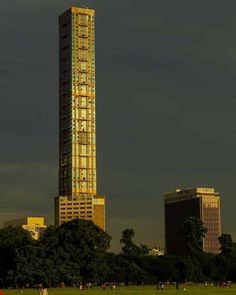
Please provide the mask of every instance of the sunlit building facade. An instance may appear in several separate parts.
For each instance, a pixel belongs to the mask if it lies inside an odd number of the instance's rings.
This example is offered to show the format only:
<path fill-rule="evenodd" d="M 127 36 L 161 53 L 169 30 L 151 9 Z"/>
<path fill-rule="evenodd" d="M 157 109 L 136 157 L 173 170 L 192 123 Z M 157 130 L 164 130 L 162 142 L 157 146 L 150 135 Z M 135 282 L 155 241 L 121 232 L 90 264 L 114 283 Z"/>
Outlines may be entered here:
<path fill-rule="evenodd" d="M 59 128 L 60 136 L 60 146 L 59 195 L 55 200 L 55 224 L 58 225 L 75 218 L 80 218 L 94 221 L 100 228 L 105 229 L 105 197 L 101 195 L 97 195 L 96 152 L 96 125 L 95 72 L 95 11 L 91 9 L 85 8 L 72 7 L 59 16 L 59 92 L 60 124 Z"/>
<path fill-rule="evenodd" d="M 215 192 L 214 188 L 194 188 L 192 189 L 187 189 L 183 190 L 177 189 L 173 192 L 167 193 L 164 195 L 165 209 L 165 237 L 166 253 L 170 254 L 181 255 L 187 254 L 187 245 L 181 230 L 182 225 L 189 216 L 196 217 L 202 220 L 203 226 L 207 228 L 207 232 L 203 240 L 203 252 L 218 253 L 220 252 L 220 245 L 218 239 L 221 234 L 220 198 L 219 193 Z"/>
<path fill-rule="evenodd" d="M 26 230 L 30 232 L 33 239 L 37 240 L 43 236 L 43 234 L 47 227 L 44 220 L 44 217 L 36 217 L 28 216 L 22 218 L 11 220 L 4 222 L 4 227 L 10 227 L 8 226 L 17 227 L 19 226 Z"/>

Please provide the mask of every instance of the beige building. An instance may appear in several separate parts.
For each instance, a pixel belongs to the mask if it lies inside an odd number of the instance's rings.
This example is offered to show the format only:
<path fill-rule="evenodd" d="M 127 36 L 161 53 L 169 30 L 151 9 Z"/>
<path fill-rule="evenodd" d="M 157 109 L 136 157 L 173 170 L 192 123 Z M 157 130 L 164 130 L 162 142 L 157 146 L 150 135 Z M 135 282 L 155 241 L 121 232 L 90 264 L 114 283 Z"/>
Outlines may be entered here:
<path fill-rule="evenodd" d="M 74 196 L 73 198 L 69 198 L 65 196 L 60 197 L 55 199 L 55 224 L 58 225 L 74 219 L 84 219 L 93 221 L 98 226 L 103 229 L 105 228 L 104 220 L 105 212 L 105 200 L 104 196 L 95 195 L 95 196 L 80 195 L 78 196 Z"/>
<path fill-rule="evenodd" d="M 24 229 L 30 232 L 33 238 L 37 240 L 43 235 L 43 233 L 47 227 L 45 224 L 44 219 L 44 217 L 23 217 L 25 218 L 21 218 L 13 220 L 7 221 L 4 223 L 4 227 L 13 226 L 13 227 L 20 226 Z"/>
<path fill-rule="evenodd" d="M 207 232 L 203 241 L 203 251 L 207 252 L 216 253 L 220 253 L 220 245 L 218 239 L 221 234 L 220 194 L 213 189 L 215 188 L 197 188 L 185 189 L 177 189 L 173 192 L 167 193 L 164 195 L 165 209 L 165 232 L 166 252 L 170 254 L 180 254 L 178 255 L 186 254 L 187 249 L 185 241 L 181 233 L 181 227 L 186 219 L 191 216 L 196 217 L 202 220 L 203 224 L 207 229 Z"/>
<path fill-rule="evenodd" d="M 159 247 L 160 248 L 156 247 L 151 249 L 150 249 L 148 253 L 149 256 L 163 256 L 164 254 L 164 250 L 163 250 Z"/>
<path fill-rule="evenodd" d="M 101 228 L 105 230 L 105 197 L 97 194 L 96 144 L 96 118 L 95 73 L 95 10 L 84 8 L 71 7 L 62 14 L 59 18 L 59 102 L 60 113 L 59 115 L 60 125 L 60 160 L 59 183 L 59 196 L 55 198 L 55 224 L 59 225 L 67 221 L 77 218 L 91 220 Z"/>

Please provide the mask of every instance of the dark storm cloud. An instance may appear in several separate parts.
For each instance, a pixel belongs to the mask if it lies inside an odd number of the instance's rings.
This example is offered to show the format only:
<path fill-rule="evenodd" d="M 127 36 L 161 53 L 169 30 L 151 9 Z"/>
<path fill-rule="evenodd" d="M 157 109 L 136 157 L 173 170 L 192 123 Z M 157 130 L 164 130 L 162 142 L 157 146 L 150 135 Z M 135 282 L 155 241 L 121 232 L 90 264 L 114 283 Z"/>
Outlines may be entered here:
<path fill-rule="evenodd" d="M 96 9 L 96 44 L 98 171 L 99 192 L 107 194 L 108 230 L 114 238 L 113 246 L 117 248 L 120 231 L 127 225 L 136 227 L 138 241 L 163 240 L 163 211 L 162 194 L 179 186 L 215 186 L 222 194 L 223 215 L 225 230 L 236 234 L 230 222 L 235 207 L 234 194 L 236 131 L 235 117 L 236 107 L 235 82 L 236 66 L 236 43 L 235 39 L 236 23 L 236 4 L 234 0 L 181 1 L 169 0 L 161 1 L 121 0 L 117 1 L 99 0 L 84 0 L 83 4 Z M 28 1 L 9 0 L 0 2 L 1 45 L 0 50 L 0 88 L 1 98 L 0 119 L 1 151 L 0 185 L 1 191 L 1 220 L 16 215 L 45 213 L 51 223 L 52 219 L 53 197 L 57 194 L 58 126 L 58 15 L 71 5 L 80 5 L 81 1 L 52 0 Z"/>

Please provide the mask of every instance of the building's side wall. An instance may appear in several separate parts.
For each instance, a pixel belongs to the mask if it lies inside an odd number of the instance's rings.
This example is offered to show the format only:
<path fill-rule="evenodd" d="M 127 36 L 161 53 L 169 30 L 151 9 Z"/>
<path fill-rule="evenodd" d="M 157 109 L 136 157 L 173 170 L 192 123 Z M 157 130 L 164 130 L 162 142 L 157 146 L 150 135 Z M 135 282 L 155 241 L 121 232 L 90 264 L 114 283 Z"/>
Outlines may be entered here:
<path fill-rule="evenodd" d="M 72 105 L 71 109 L 72 113 L 72 177 L 72 195 L 84 194 L 91 195 L 97 194 L 96 185 L 96 115 L 95 92 L 95 27 L 94 10 L 79 8 L 72 8 L 72 82 Z"/>
<path fill-rule="evenodd" d="M 60 155 L 59 164 L 59 195 L 71 195 L 72 191 L 71 192 L 72 181 L 71 183 L 72 173 L 71 163 L 72 145 L 72 114 L 71 109 L 72 105 L 71 80 L 71 69 L 72 59 L 71 50 L 72 52 L 71 43 L 72 38 L 71 25 L 71 15 L 70 11 L 69 9 L 59 17 L 59 157 Z"/>
<path fill-rule="evenodd" d="M 57 226 L 66 222 L 71 221 L 74 219 L 81 219 L 90 220 L 94 222 L 98 226 L 105 231 L 105 197 L 101 195 L 92 196 L 86 195 L 82 195 L 73 197 L 62 196 L 55 198 L 55 223 Z"/>
<path fill-rule="evenodd" d="M 96 177 L 96 116 L 95 93 L 95 31 L 94 10 L 73 7 L 60 16 L 59 21 L 59 53 L 59 77 L 60 115 L 60 158 L 59 195 L 75 196 L 81 194 L 95 195 L 97 191 L 96 186 L 97 182 Z"/>
<path fill-rule="evenodd" d="M 55 197 L 54 200 L 54 222 L 55 226 L 59 226 L 60 224 L 60 219 L 59 221 L 60 217 L 59 202 L 60 197 Z"/>
<path fill-rule="evenodd" d="M 166 253 L 170 254 L 179 255 L 184 255 L 188 253 L 185 240 L 183 235 L 181 232 L 181 228 L 185 220 L 190 216 L 200 218 L 200 201 L 199 197 L 194 199 L 184 201 L 165 204 L 165 237 Z"/>
<path fill-rule="evenodd" d="M 31 232 L 32 237 L 37 240 L 43 236 L 43 234 L 47 227 L 45 224 L 45 220 L 44 217 L 27 217 L 27 224 L 25 225 L 25 229 Z"/>
<path fill-rule="evenodd" d="M 29 225 L 33 224 L 39 226 L 45 226 L 45 221 L 44 217 L 27 217 L 27 224 Z"/>
<path fill-rule="evenodd" d="M 93 220 L 93 205 L 92 196 L 85 195 L 81 195 L 79 196 L 74 197 L 60 196 L 58 199 L 58 221 L 57 225 L 59 225 L 69 221 L 71 221 L 74 219 L 80 219 Z"/>
<path fill-rule="evenodd" d="M 93 220 L 95 224 L 105 231 L 105 196 L 99 195 L 95 195 L 93 199 Z"/>
<path fill-rule="evenodd" d="M 203 249 L 205 252 L 218 253 L 220 252 L 220 244 L 218 238 L 220 237 L 221 233 L 221 228 L 220 207 L 220 198 L 213 195 L 214 196 L 203 196 L 202 199 L 202 220 L 205 228 L 206 227 L 207 228 L 207 232 L 203 241 Z"/>

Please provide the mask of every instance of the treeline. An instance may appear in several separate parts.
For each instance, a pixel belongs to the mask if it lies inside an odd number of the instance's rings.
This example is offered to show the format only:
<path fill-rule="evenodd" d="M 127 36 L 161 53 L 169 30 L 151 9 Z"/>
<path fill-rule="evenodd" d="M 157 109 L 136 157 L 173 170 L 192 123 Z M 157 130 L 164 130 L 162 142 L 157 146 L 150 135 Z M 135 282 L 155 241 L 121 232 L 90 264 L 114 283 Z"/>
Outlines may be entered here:
<path fill-rule="evenodd" d="M 122 250 L 120 254 L 108 253 L 111 237 L 91 222 L 83 220 L 74 220 L 57 227 L 51 226 L 47 228 L 42 238 L 38 241 L 33 240 L 30 233 L 19 227 L 8 227 L 0 230 L 0 287 L 14 287 L 33 286 L 42 283 L 54 288 L 62 283 L 69 286 L 90 282 L 99 284 L 105 282 L 109 282 L 141 284 L 152 284 L 162 281 L 176 281 L 181 282 L 190 281 L 194 282 L 236 280 L 236 252 L 231 237 L 223 234 L 220 239 L 222 251 L 220 255 L 207 254 L 195 249 L 189 256 L 179 257 L 166 255 L 157 257 L 148 255 L 148 248 L 143 245 L 137 245 L 133 242 L 134 232 L 131 228 L 124 230 L 121 238 Z"/>

